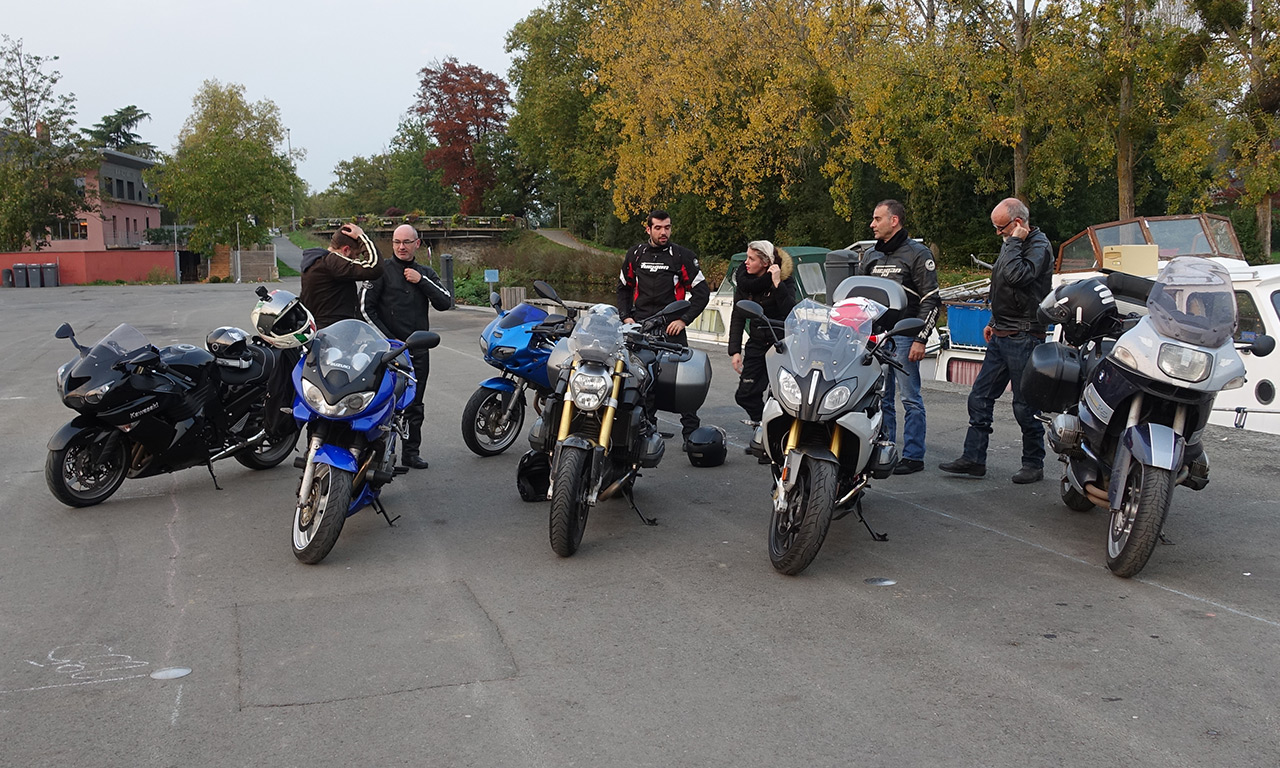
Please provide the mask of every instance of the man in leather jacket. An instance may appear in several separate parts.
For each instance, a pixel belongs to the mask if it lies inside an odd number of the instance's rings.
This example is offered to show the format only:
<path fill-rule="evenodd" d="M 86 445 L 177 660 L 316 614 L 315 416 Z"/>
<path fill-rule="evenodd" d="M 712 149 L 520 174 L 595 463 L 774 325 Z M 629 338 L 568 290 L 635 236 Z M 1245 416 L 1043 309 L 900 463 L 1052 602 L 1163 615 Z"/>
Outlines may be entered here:
<path fill-rule="evenodd" d="M 429 330 L 429 314 L 431 307 L 443 312 L 452 308 L 452 297 L 431 265 L 417 263 L 414 258 L 421 241 L 412 225 L 404 224 L 395 229 L 392 242 L 394 258 L 383 260 L 380 265 L 382 276 L 379 280 L 364 283 L 361 287 L 361 303 L 365 319 L 388 337 L 404 341 L 416 330 Z M 412 354 L 416 388 L 415 397 L 406 410 L 408 434 L 405 440 L 402 463 L 408 467 L 424 469 L 430 465 L 420 456 L 421 434 L 425 413 L 423 402 L 429 371 L 429 350 L 421 350 Z"/>
<path fill-rule="evenodd" d="M 982 365 L 968 399 L 969 425 L 961 458 L 939 465 L 943 471 L 980 477 L 985 475 L 987 450 L 992 428 L 994 404 L 1008 385 L 1012 385 L 1012 408 L 1023 435 L 1020 470 L 1010 478 L 1018 485 L 1042 480 L 1045 452 L 1042 423 L 1036 418 L 1038 412 L 1025 401 L 1021 388 L 1022 374 L 1035 347 L 1044 342 L 1046 328 L 1037 315 L 1038 304 L 1052 289 L 1053 253 L 1049 240 L 1039 229 L 1030 226 L 1028 206 L 1016 198 L 1007 198 L 996 205 L 991 214 L 991 223 L 1004 243 L 993 267 L 989 294 L 992 318 L 983 333 L 987 345 Z"/>
<path fill-rule="evenodd" d="M 898 475 L 915 473 L 924 469 L 926 418 L 922 395 L 919 362 L 924 357 L 927 341 L 936 323 L 941 303 L 935 262 L 931 251 L 924 245 L 911 239 L 904 226 L 905 210 L 900 201 L 889 199 L 876 204 L 870 226 L 876 238 L 874 250 L 864 254 L 859 266 L 861 274 L 891 279 L 903 286 L 907 295 L 907 303 L 901 317 L 919 317 L 925 324 L 913 339 L 892 338 L 893 354 L 906 371 L 897 371 L 888 379 L 882 408 L 885 440 L 895 443 L 897 426 L 895 396 L 900 391 L 904 411 L 902 457 L 893 472 Z"/>
<path fill-rule="evenodd" d="M 679 299 L 687 299 L 691 305 L 681 317 L 670 321 L 665 330 L 669 340 L 688 346 L 686 326 L 694 321 L 705 308 L 710 298 L 710 290 L 698 264 L 697 257 L 691 250 L 670 242 L 672 225 L 670 214 L 664 210 L 653 210 L 646 218 L 645 228 L 649 240 L 632 247 L 626 255 L 620 272 L 616 295 L 616 306 L 625 323 L 642 322 L 656 314 L 668 304 Z M 690 434 L 701 425 L 697 412 L 681 414 L 682 434 L 686 444 Z"/>
<path fill-rule="evenodd" d="M 321 329 L 345 319 L 362 319 L 358 299 L 358 284 L 363 281 L 376 280 L 382 275 L 376 250 L 360 227 L 353 224 L 345 224 L 331 236 L 330 247 L 308 249 L 303 252 L 300 298 Z"/>

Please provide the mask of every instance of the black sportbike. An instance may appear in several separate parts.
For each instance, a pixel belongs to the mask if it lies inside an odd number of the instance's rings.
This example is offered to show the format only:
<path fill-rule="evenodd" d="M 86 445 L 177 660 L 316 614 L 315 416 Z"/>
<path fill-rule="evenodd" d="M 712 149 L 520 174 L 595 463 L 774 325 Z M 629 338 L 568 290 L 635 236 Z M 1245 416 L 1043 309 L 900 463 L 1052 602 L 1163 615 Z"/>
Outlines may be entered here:
<path fill-rule="evenodd" d="M 301 348 L 278 349 L 237 328 L 221 328 L 210 335 L 207 345 L 217 351 L 183 344 L 156 349 L 139 330 L 123 323 L 90 348 L 77 343 L 71 326 L 64 323 L 55 336 L 70 339 L 80 354 L 57 370 L 57 390 L 64 404 L 80 414 L 58 430 L 49 441 L 45 472 L 48 488 L 59 501 L 74 508 L 95 505 L 109 498 L 127 478 L 142 478 L 201 465 L 213 473 L 212 462 L 230 457 L 255 470 L 277 466 L 292 453 L 300 430 L 288 412 L 293 396 L 288 374 L 301 356 Z"/>

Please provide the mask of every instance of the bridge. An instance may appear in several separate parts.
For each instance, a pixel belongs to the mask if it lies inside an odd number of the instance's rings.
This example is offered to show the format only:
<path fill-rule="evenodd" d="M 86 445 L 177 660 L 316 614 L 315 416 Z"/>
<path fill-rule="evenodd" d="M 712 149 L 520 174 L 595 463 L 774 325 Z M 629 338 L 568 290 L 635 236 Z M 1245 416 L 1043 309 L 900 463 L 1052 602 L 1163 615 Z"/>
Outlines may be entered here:
<path fill-rule="evenodd" d="M 446 240 L 490 240 L 499 238 L 510 231 L 528 229 L 525 218 L 508 214 L 493 216 L 465 216 L 458 214 L 441 216 L 357 216 L 355 221 L 371 238 L 390 240 L 395 229 L 404 223 L 413 226 L 423 240 L 438 242 Z M 327 239 L 340 227 L 352 220 L 340 218 L 316 219 L 313 225 L 315 236 Z"/>

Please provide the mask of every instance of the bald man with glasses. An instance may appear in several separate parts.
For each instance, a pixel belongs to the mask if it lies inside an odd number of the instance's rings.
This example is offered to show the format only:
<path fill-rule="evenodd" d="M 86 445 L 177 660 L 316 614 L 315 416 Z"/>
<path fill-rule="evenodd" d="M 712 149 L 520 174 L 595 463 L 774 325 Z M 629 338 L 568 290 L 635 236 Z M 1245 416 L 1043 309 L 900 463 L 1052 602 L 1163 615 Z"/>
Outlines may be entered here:
<path fill-rule="evenodd" d="M 421 242 L 415 227 L 405 224 L 396 228 L 393 234 L 393 258 L 382 260 L 382 279 L 362 284 L 361 305 L 365 319 L 389 338 L 404 340 L 416 330 L 429 330 L 429 312 L 432 306 L 441 311 L 452 309 L 452 297 L 431 265 L 416 263 L 415 256 Z M 429 370 L 429 350 L 411 354 L 417 383 L 415 398 L 406 411 L 408 431 L 402 463 L 408 467 L 426 470 L 429 462 L 420 456 L 421 430 L 425 415 L 423 402 Z"/>

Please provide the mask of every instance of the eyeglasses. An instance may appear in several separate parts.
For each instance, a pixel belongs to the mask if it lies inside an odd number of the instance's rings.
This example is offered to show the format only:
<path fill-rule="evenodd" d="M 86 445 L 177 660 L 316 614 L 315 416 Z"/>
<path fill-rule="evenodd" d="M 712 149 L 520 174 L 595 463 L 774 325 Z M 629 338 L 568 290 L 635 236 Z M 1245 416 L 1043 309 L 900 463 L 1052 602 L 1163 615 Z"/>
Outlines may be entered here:
<path fill-rule="evenodd" d="M 412 240 L 392 240 L 393 246 L 406 246 L 410 245 L 419 241 L 417 238 Z"/>
<path fill-rule="evenodd" d="M 997 235 L 1003 235 L 1018 219 L 1018 217 L 1014 217 L 1005 224 L 1003 225 L 993 225 Z"/>

